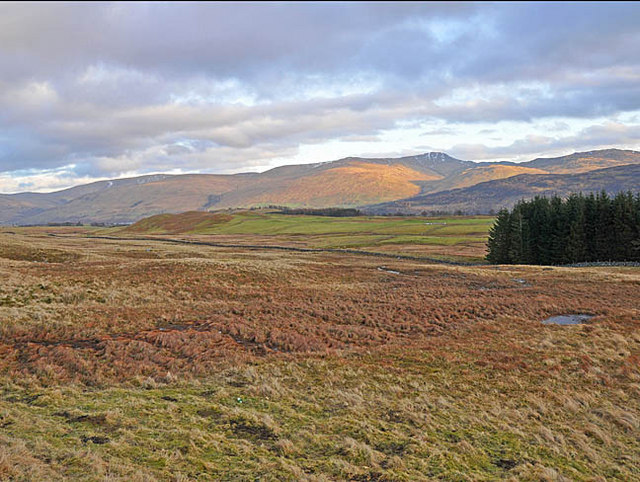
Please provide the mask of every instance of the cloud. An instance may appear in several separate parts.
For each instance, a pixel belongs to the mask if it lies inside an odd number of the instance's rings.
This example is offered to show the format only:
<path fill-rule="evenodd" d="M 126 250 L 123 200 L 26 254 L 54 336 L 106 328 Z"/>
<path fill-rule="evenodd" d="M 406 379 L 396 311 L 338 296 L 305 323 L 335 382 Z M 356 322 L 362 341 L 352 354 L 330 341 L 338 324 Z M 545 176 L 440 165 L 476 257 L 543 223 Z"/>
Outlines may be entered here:
<path fill-rule="evenodd" d="M 493 155 L 516 157 L 556 149 L 561 140 L 536 127 L 545 119 L 563 129 L 573 151 L 595 144 L 597 135 L 621 147 L 636 145 L 632 135 L 612 132 L 596 134 L 603 117 L 632 130 L 629 118 L 640 110 L 640 32 L 637 28 L 639 4 L 556 4 L 436 3 L 118 3 L 0 4 L 0 174 L 0 192 L 16 186 L 7 180 L 27 168 L 46 176 L 58 176 L 56 169 L 64 168 L 66 181 L 82 180 L 175 169 L 186 172 L 237 172 L 297 160 L 306 147 L 345 141 L 366 153 L 415 151 L 426 133 L 430 144 L 458 135 L 458 157 L 480 159 Z M 525 132 L 493 127 L 492 138 L 502 135 L 502 150 L 470 139 L 478 124 L 524 126 Z M 438 127 L 403 137 L 405 146 L 384 145 L 385 133 L 414 130 L 425 122 Z M 577 125 L 591 125 L 594 130 L 573 136 Z"/>
<path fill-rule="evenodd" d="M 491 159 L 528 160 L 542 152 L 546 152 L 550 155 L 563 155 L 575 152 L 575 145 L 580 145 L 583 151 L 609 148 L 613 148 L 623 145 L 636 149 L 640 149 L 640 125 L 630 125 L 614 122 L 607 122 L 603 124 L 590 126 L 573 135 L 555 136 L 528 135 L 503 146 L 488 146 L 484 144 L 456 144 L 451 149 L 453 155 L 464 159 L 481 160 Z"/>

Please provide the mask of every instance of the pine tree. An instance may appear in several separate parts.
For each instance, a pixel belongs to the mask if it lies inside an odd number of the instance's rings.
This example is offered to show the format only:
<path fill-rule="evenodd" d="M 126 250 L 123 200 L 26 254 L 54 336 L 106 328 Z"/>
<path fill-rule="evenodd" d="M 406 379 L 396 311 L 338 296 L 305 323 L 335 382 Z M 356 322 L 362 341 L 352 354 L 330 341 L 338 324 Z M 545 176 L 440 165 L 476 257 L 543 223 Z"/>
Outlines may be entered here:
<path fill-rule="evenodd" d="M 507 264 L 511 262 L 509 255 L 510 245 L 510 235 L 509 231 L 510 225 L 510 214 L 508 210 L 502 209 L 499 213 L 495 222 L 489 232 L 488 249 L 488 253 L 486 257 L 487 261 L 493 264 Z"/>
<path fill-rule="evenodd" d="M 613 229 L 613 222 L 611 210 L 611 201 L 607 193 L 603 190 L 596 198 L 596 231 L 595 235 L 596 253 L 596 261 L 609 261 L 613 259 L 613 245 L 615 241 Z"/>
<path fill-rule="evenodd" d="M 527 225 L 523 213 L 523 204 L 521 201 L 514 209 L 510 216 L 508 228 L 509 234 L 508 253 L 508 257 L 511 261 L 511 263 L 520 264 L 528 262 L 528 246 L 527 242 L 528 238 L 528 232 L 524 229 Z"/>
<path fill-rule="evenodd" d="M 621 261 L 626 259 L 630 259 L 632 255 L 632 243 L 635 237 L 635 227 L 634 223 L 635 219 L 633 196 L 631 192 L 626 193 L 619 193 L 613 198 L 612 209 L 615 238 L 613 248 L 613 259 Z"/>
<path fill-rule="evenodd" d="M 597 226 L 597 202 L 593 193 L 591 193 L 584 199 L 584 234 L 585 238 L 584 261 L 595 261 L 597 258 L 597 246 L 596 242 Z"/>
<path fill-rule="evenodd" d="M 568 261 L 566 254 L 569 235 L 569 220 L 566 214 L 566 206 L 560 197 L 554 196 L 551 200 L 550 204 L 549 219 L 549 250 L 548 257 L 543 264 L 562 264 Z"/>
<path fill-rule="evenodd" d="M 571 194 L 565 201 L 557 196 L 549 199 L 540 196 L 528 201 L 520 200 L 511 211 L 501 210 L 489 234 L 487 261 L 495 263 L 546 264 L 562 264 L 586 261 L 640 261 L 640 192 L 634 196 L 631 192 L 619 193 L 612 198 L 604 190 L 597 195 Z"/>
<path fill-rule="evenodd" d="M 570 263 L 574 263 L 582 261 L 586 258 L 587 241 L 585 235 L 586 222 L 585 207 L 586 203 L 585 198 L 581 195 L 571 194 L 567 200 L 566 208 L 566 216 L 569 223 L 568 234 L 566 245 L 565 258 L 565 262 Z"/>

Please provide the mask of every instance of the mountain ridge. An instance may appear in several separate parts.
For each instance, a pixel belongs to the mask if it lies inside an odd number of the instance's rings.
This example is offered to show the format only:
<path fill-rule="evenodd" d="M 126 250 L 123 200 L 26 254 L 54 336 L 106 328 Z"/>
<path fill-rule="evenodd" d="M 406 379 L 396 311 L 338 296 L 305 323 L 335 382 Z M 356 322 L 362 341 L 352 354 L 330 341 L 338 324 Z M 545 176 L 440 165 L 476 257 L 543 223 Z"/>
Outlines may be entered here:
<path fill-rule="evenodd" d="M 396 158 L 349 157 L 320 163 L 278 166 L 261 173 L 217 174 L 157 174 L 128 178 L 99 181 L 49 193 L 32 193 L 0 194 L 0 224 L 40 224 L 70 222 L 130 223 L 155 214 L 279 205 L 293 207 L 354 207 L 378 210 L 385 206 L 391 210 L 398 210 L 392 203 L 417 204 L 416 198 L 448 192 L 465 197 L 470 191 L 459 191 L 485 183 L 527 175 L 525 183 L 534 183 L 535 176 L 556 175 L 574 175 L 619 166 L 640 164 L 640 152 L 620 149 L 607 149 L 571 154 L 567 156 L 538 158 L 523 163 L 505 162 L 495 163 L 460 160 L 440 151 Z M 449 193 L 437 199 L 451 199 L 450 205 L 471 207 L 474 203 L 452 199 Z M 509 189 L 510 183 L 492 185 L 498 198 L 501 190 Z M 528 192 L 524 183 L 521 187 L 524 194 Z M 625 185 L 634 185 L 631 178 Z M 599 186 L 594 184 L 591 189 L 599 190 Z M 435 205 L 443 206 L 439 200 Z"/>
<path fill-rule="evenodd" d="M 521 199 L 528 199 L 538 196 L 550 196 L 557 195 L 564 197 L 573 192 L 595 192 L 604 191 L 610 194 L 622 191 L 640 191 L 640 164 L 630 164 L 572 174 L 523 174 L 507 178 L 483 182 L 469 187 L 438 192 L 386 203 L 364 207 L 364 211 L 371 214 L 415 214 L 432 211 L 447 210 L 452 212 L 457 210 L 469 213 L 486 214 L 504 208 L 510 208 Z"/>

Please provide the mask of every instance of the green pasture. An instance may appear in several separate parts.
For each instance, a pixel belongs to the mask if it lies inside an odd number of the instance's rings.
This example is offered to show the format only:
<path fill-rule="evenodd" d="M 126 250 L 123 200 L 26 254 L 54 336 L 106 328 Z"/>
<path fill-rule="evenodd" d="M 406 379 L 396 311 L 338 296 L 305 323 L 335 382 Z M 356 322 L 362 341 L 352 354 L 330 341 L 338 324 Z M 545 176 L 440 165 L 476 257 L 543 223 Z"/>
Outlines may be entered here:
<path fill-rule="evenodd" d="M 232 219 L 226 222 L 207 225 L 203 223 L 190 232 L 194 234 L 230 234 L 279 235 L 319 235 L 342 234 L 389 235 L 451 236 L 486 236 L 495 218 L 489 216 L 436 218 L 414 217 L 379 217 L 369 216 L 347 217 L 334 217 L 278 214 L 272 213 L 247 213 L 234 214 Z"/>

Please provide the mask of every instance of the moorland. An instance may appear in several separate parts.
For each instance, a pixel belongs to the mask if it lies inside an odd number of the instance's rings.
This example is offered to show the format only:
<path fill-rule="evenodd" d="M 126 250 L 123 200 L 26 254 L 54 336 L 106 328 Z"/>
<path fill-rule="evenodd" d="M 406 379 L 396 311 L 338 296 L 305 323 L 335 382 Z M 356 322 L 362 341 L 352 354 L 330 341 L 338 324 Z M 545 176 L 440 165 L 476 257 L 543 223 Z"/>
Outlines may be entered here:
<path fill-rule="evenodd" d="M 125 228 L 71 227 L 0 228 L 0 480 L 387 480 L 640 480 L 640 305 L 640 272 L 634 267 L 551 267 L 483 264 L 482 259 L 491 218 L 302 217 L 254 211 L 234 214 L 192 213 L 151 218 Z M 594 316 L 587 323 L 571 326 L 542 324 L 550 316 L 580 313 Z"/>

